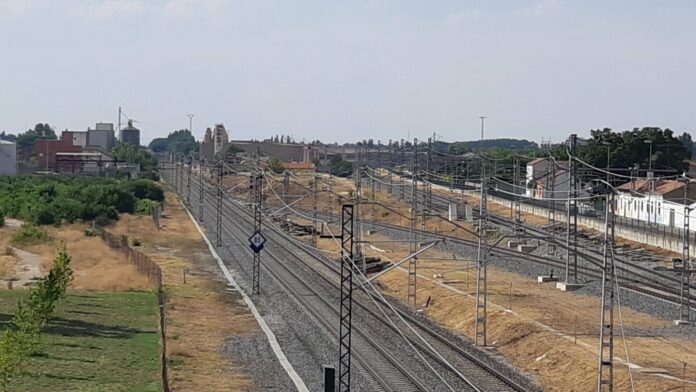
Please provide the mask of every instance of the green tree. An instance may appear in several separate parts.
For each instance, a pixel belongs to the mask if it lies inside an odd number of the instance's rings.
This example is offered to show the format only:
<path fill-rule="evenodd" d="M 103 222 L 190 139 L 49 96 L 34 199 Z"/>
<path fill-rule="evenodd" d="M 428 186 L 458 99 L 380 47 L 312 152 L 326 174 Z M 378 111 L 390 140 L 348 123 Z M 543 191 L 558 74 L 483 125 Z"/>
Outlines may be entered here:
<path fill-rule="evenodd" d="M 26 132 L 18 134 L 16 138 L 17 146 L 18 149 L 24 151 L 33 151 L 36 141 L 40 139 L 57 139 L 56 134 L 52 127 L 48 124 L 42 124 L 40 123 L 35 125 L 34 129 L 27 130 Z"/>
<path fill-rule="evenodd" d="M 129 144 L 121 143 L 114 148 L 113 155 L 116 160 L 140 164 L 141 177 L 153 180 L 159 180 L 157 159 L 149 152 L 138 147 L 133 146 Z"/>
<path fill-rule="evenodd" d="M 285 169 L 283 167 L 283 162 L 277 158 L 271 158 L 269 161 L 269 169 L 273 172 L 277 174 L 283 173 Z"/>
<path fill-rule="evenodd" d="M 586 145 L 578 147 L 578 156 L 583 160 L 596 167 L 607 167 L 607 149 L 609 153 L 609 167 L 632 167 L 636 165 L 646 170 L 650 165 L 654 169 L 677 173 L 687 169 L 688 161 L 691 157 L 691 149 L 686 144 L 690 142 L 690 135 L 686 136 L 676 137 L 670 129 L 664 129 L 653 127 L 646 127 L 620 132 L 615 132 L 608 128 L 591 130 L 591 138 Z M 652 165 L 649 164 L 652 158 Z"/>

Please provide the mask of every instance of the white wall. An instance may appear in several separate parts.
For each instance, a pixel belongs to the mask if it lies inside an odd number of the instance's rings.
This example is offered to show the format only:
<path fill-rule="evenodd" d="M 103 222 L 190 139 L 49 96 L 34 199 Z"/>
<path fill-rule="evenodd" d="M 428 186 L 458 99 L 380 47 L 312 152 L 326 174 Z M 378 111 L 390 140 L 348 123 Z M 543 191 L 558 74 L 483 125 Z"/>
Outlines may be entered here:
<path fill-rule="evenodd" d="M 0 175 L 16 175 L 17 173 L 16 144 L 8 142 L 0 141 Z"/>
<path fill-rule="evenodd" d="M 647 222 L 661 224 L 669 227 L 684 228 L 685 205 L 669 201 L 663 200 L 662 196 L 656 195 L 648 195 L 641 197 L 629 194 L 622 193 L 617 196 L 616 215 Z M 689 225 L 691 230 L 695 230 L 696 216 L 696 209 L 689 212 Z"/>

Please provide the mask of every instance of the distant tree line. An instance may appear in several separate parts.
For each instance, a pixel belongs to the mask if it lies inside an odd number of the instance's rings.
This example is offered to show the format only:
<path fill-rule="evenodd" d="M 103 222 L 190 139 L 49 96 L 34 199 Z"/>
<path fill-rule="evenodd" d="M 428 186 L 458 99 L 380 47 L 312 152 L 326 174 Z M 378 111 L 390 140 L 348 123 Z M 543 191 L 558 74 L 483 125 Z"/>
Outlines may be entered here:
<path fill-rule="evenodd" d="M 156 138 L 151 141 L 148 147 L 154 152 L 159 153 L 163 152 L 182 153 L 188 155 L 192 152 L 197 153 L 199 150 L 199 144 L 189 130 L 185 129 L 172 132 L 165 138 Z"/>

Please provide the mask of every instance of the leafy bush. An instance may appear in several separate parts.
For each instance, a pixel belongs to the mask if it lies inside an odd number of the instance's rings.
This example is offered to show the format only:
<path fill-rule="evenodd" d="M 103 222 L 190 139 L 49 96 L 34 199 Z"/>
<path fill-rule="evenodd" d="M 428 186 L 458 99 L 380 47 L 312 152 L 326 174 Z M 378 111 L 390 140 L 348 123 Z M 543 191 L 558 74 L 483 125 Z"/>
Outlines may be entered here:
<path fill-rule="evenodd" d="M 12 239 L 12 243 L 18 245 L 32 245 L 44 242 L 49 240 L 50 238 L 46 231 L 34 226 L 28 225 L 24 226 L 13 235 Z"/>
<path fill-rule="evenodd" d="M 151 215 L 155 206 L 159 206 L 162 204 L 158 202 L 153 200 L 147 199 L 142 199 L 137 202 L 136 207 L 136 213 L 140 215 Z"/>
<path fill-rule="evenodd" d="M 5 223 L 4 217 L 5 216 L 1 215 L 2 211 L 0 211 L 0 227 L 3 227 Z"/>
<path fill-rule="evenodd" d="M 139 179 L 127 182 L 122 189 L 132 194 L 139 199 L 148 199 L 158 201 L 164 201 L 164 191 L 158 186 L 154 183 L 150 181 L 146 180 Z"/>
<path fill-rule="evenodd" d="M 18 177 L 0 177 L 0 216 L 7 216 L 23 220 L 36 225 L 60 224 L 65 221 L 70 223 L 80 220 L 92 220 L 101 216 L 113 220 L 118 219 L 119 213 L 132 213 L 136 211 L 138 200 L 145 199 L 164 201 L 164 192 L 157 184 L 145 179 L 129 180 L 122 180 L 92 177 L 66 177 L 20 176 Z"/>

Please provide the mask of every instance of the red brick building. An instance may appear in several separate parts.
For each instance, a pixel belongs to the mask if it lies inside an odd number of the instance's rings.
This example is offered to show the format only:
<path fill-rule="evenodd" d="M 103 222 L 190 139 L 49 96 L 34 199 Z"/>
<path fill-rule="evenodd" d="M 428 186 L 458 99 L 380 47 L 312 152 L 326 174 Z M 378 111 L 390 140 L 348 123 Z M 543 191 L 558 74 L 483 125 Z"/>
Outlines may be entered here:
<path fill-rule="evenodd" d="M 78 145 L 73 145 L 73 135 L 69 132 L 63 132 L 61 139 L 53 140 L 40 139 L 36 141 L 35 147 L 36 151 L 37 163 L 39 170 L 56 170 L 56 153 L 77 153 L 82 152 L 82 147 Z"/>

